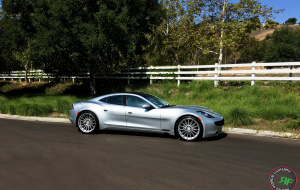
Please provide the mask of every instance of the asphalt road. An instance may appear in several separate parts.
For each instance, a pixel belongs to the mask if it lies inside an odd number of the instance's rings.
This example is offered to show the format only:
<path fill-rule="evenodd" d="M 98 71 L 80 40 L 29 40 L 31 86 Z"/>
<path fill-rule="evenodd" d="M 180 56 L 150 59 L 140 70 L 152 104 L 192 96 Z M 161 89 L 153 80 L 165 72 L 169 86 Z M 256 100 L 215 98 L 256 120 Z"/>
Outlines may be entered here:
<path fill-rule="evenodd" d="M 231 134 L 225 134 L 220 138 L 214 138 L 196 142 L 184 142 L 166 135 L 122 132 L 108 132 L 92 135 L 85 135 L 80 133 L 70 124 L 64 124 L 40 122 L 19 121 L 0 119 L 0 189 L 31 189 L 53 189 L 147 189 L 151 190 L 158 189 L 201 189 L 205 190 L 230 189 L 252 189 L 263 190 L 270 189 L 268 178 L 272 170 L 280 166 L 287 166 L 294 170 L 299 178 L 300 174 L 300 140 L 280 139 Z M 299 183 L 295 189 L 300 189 Z"/>

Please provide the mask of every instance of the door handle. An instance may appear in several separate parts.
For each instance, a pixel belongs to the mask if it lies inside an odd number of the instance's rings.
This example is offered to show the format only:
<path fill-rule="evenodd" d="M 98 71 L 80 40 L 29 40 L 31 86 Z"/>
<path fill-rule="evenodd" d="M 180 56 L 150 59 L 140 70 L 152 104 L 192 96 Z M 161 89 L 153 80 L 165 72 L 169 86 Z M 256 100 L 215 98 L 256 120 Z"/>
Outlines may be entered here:
<path fill-rule="evenodd" d="M 132 114 L 132 112 L 128 112 L 128 114 Z"/>
<path fill-rule="evenodd" d="M 109 111 L 105 109 L 104 111 L 106 112 Z"/>

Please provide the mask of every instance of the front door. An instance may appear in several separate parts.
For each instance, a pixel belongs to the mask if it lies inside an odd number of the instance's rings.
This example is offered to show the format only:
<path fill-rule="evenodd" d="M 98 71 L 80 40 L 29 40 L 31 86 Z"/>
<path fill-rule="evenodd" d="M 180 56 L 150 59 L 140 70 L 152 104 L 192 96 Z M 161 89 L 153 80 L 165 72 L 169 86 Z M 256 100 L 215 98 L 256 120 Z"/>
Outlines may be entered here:
<path fill-rule="evenodd" d="M 156 130 L 160 130 L 160 113 L 159 109 L 154 109 L 156 108 L 150 109 L 145 109 L 141 107 L 145 104 L 149 103 L 139 97 L 131 95 L 127 95 L 126 97 L 125 116 L 126 114 L 127 127 L 130 128 L 151 129 Z"/>

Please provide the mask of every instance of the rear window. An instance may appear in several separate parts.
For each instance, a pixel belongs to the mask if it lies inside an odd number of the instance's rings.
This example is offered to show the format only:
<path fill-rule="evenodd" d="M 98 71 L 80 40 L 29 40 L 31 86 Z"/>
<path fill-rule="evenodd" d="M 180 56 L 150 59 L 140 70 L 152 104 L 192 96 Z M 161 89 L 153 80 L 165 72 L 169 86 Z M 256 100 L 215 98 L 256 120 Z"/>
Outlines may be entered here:
<path fill-rule="evenodd" d="M 99 101 L 111 104 L 118 105 L 123 105 L 123 95 L 118 95 L 114 96 L 110 96 L 99 100 Z"/>

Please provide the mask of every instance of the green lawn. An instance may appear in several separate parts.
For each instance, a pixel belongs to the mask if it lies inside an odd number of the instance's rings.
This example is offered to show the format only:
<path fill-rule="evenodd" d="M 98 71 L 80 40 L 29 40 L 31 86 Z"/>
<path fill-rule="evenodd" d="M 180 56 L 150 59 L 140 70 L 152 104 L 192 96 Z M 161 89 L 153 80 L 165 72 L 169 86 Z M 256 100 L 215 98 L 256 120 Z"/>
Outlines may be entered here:
<path fill-rule="evenodd" d="M 270 83 L 266 85 L 262 83 L 255 86 L 251 86 L 247 84 L 231 83 L 231 86 L 221 86 L 215 89 L 212 81 L 208 81 L 184 83 L 177 87 L 176 82 L 157 83 L 150 85 L 144 83 L 125 85 L 121 85 L 117 83 L 114 85 L 109 84 L 105 86 L 101 86 L 99 95 L 114 92 L 127 91 L 146 92 L 157 96 L 175 105 L 199 105 L 207 107 L 224 116 L 226 122 L 226 126 L 268 130 L 277 131 L 285 131 L 299 133 L 300 125 L 300 107 L 299 103 L 300 83 Z M 21 83 L 0 82 L 0 88 L 1 92 L 0 97 L 0 112 L 9 114 L 43 116 L 68 117 L 68 111 L 71 107 L 73 102 L 93 98 L 88 96 L 88 86 L 82 83 L 78 84 L 66 83 L 54 84 L 56 83 L 33 83 L 25 85 Z"/>

